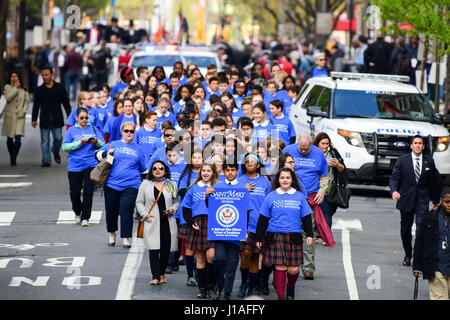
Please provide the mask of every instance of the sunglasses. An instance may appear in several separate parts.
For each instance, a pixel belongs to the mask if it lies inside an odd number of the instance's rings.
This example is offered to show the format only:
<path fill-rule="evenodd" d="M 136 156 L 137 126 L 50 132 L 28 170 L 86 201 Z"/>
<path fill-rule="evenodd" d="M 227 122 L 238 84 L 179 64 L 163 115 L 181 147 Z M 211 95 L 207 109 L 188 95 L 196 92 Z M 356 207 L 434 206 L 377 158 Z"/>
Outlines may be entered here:
<path fill-rule="evenodd" d="M 135 131 L 131 129 L 124 129 L 123 132 L 126 133 L 130 133 L 134 134 Z"/>
<path fill-rule="evenodd" d="M 326 59 L 319 59 L 319 61 L 326 61 Z"/>
<path fill-rule="evenodd" d="M 159 167 L 154 167 L 153 166 L 152 171 L 158 171 L 156 170 L 163 171 L 164 169 L 164 167 L 162 166 L 157 166 Z"/>
<path fill-rule="evenodd" d="M 164 137 L 172 137 L 175 135 L 173 134 L 164 134 Z"/>
<path fill-rule="evenodd" d="M 259 163 L 256 162 L 250 161 L 251 162 L 247 161 L 245 163 L 246 165 L 255 166 Z"/>
<path fill-rule="evenodd" d="M 82 120 L 86 120 L 90 118 L 88 117 L 80 117 L 77 119 Z"/>

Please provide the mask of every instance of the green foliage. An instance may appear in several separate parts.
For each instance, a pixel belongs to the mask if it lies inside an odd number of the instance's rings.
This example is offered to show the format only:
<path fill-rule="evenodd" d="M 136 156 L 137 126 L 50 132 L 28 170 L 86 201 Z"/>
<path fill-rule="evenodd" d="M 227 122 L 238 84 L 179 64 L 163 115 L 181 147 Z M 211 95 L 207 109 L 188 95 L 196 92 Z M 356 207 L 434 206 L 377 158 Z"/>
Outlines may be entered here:
<path fill-rule="evenodd" d="M 450 43 L 449 8 L 449 0 L 372 0 L 372 4 L 377 5 L 380 9 L 382 18 L 392 22 L 388 27 L 388 31 L 391 31 L 398 35 L 413 34 L 415 35 L 422 34 L 431 41 L 436 40 L 445 48 L 439 51 L 440 56 L 450 53 L 450 47 L 447 45 Z M 411 24 L 414 30 L 400 30 L 397 23 L 407 24 Z"/>

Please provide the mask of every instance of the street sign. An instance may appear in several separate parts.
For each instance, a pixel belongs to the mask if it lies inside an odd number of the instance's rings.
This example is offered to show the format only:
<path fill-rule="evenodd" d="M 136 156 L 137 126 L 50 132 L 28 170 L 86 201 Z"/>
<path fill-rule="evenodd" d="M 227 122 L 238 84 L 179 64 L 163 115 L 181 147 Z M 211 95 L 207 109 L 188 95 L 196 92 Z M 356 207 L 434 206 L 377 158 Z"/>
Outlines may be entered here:
<path fill-rule="evenodd" d="M 328 12 L 318 12 L 316 15 L 316 33 L 322 35 L 329 35 L 331 32 L 332 18 L 332 14 Z"/>

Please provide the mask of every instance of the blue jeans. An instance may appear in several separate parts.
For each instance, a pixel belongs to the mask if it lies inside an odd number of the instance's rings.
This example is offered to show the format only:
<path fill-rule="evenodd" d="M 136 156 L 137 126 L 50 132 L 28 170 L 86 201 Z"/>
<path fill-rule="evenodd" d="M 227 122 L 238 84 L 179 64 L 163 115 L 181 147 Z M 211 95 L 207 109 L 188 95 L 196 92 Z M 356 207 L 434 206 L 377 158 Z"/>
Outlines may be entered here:
<path fill-rule="evenodd" d="M 42 163 L 46 163 L 51 164 L 50 143 L 50 132 L 52 132 L 53 138 L 53 144 L 51 150 L 54 154 L 59 154 L 61 148 L 62 142 L 62 127 L 56 127 L 49 126 L 49 128 L 40 128 L 41 134 L 41 143 L 42 159 Z"/>
<path fill-rule="evenodd" d="M 335 213 L 337 209 L 338 208 L 334 206 L 329 203 L 325 197 L 323 201 L 320 205 L 320 207 L 328 224 L 331 229 L 332 226 L 332 217 Z"/>
<path fill-rule="evenodd" d="M 221 292 L 222 288 L 226 294 L 231 294 L 233 287 L 234 280 L 239 261 L 239 256 L 240 250 L 239 246 L 229 242 L 223 241 L 214 241 L 214 246 L 215 256 L 213 260 L 215 275 L 217 286 Z"/>
<path fill-rule="evenodd" d="M 64 76 L 64 80 L 65 88 L 69 97 L 70 97 L 70 88 L 72 85 L 72 101 L 76 101 L 77 99 L 77 93 L 79 78 L 80 77 L 79 73 L 73 72 L 67 72 Z"/>

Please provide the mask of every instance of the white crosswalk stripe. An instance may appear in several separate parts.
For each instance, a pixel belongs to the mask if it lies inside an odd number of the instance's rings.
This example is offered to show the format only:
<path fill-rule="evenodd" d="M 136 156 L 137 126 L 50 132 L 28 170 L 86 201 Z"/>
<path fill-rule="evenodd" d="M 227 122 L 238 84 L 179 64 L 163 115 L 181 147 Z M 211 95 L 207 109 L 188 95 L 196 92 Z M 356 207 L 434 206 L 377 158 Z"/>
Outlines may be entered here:
<path fill-rule="evenodd" d="M 75 224 L 75 213 L 72 211 L 60 211 L 59 214 L 58 221 L 55 223 L 60 224 Z M 91 214 L 91 218 L 89 219 L 89 223 L 92 224 L 99 224 L 101 219 L 102 213 L 102 211 L 92 211 Z"/>
<path fill-rule="evenodd" d="M 32 185 L 34 183 L 30 182 L 0 182 L 0 189 L 13 188 L 19 188 L 28 187 Z M 6 175 L 8 174 L 2 174 L 1 176 L 0 174 L 0 178 L 7 179 L 11 179 L 24 178 L 28 176 L 26 175 L 16 174 L 12 174 Z"/>
<path fill-rule="evenodd" d="M 0 212 L 0 226 L 9 226 L 13 220 L 16 214 L 16 212 Z"/>

